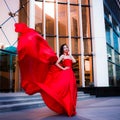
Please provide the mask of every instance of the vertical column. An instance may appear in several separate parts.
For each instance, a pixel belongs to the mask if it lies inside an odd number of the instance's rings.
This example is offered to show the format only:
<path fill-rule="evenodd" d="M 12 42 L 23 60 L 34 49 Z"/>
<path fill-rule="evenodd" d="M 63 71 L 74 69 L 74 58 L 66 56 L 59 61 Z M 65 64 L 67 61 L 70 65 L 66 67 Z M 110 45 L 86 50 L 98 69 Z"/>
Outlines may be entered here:
<path fill-rule="evenodd" d="M 106 42 L 105 29 L 104 15 L 103 0 L 91 0 L 91 18 L 92 34 L 93 40 L 92 38 L 93 44 L 93 52 L 95 56 L 94 55 L 93 61 L 94 77 L 94 84 L 96 87 L 103 86 L 101 87 L 105 86 L 108 86 L 108 71 L 107 54 Z"/>
<path fill-rule="evenodd" d="M 79 18 L 80 22 L 79 20 L 80 24 L 80 38 L 81 36 L 80 41 L 80 45 L 81 49 L 80 47 L 81 51 L 81 67 L 82 68 L 81 71 L 82 69 L 81 74 L 82 78 L 81 76 L 82 80 L 82 87 L 85 87 L 85 78 L 84 73 L 85 75 L 84 70 L 84 49 L 83 36 L 82 22 L 82 13 L 81 0 L 79 0 Z"/>
<path fill-rule="evenodd" d="M 57 52 L 56 50 L 57 56 L 59 56 L 59 39 L 58 26 L 58 0 L 56 0 L 56 48 Z"/>
<path fill-rule="evenodd" d="M 45 28 L 46 24 L 46 19 L 45 14 L 46 16 L 45 8 L 46 10 L 45 6 L 46 8 L 45 4 L 45 0 L 43 0 L 43 36 L 45 40 L 46 38 L 46 26 Z"/>
<path fill-rule="evenodd" d="M 29 27 L 34 29 L 35 27 L 35 0 L 30 0 L 29 3 Z"/>
<path fill-rule="evenodd" d="M 71 43 L 71 24 L 70 19 L 71 21 L 70 14 L 70 0 L 68 0 L 68 40 L 70 51 L 70 55 L 72 50 Z"/>

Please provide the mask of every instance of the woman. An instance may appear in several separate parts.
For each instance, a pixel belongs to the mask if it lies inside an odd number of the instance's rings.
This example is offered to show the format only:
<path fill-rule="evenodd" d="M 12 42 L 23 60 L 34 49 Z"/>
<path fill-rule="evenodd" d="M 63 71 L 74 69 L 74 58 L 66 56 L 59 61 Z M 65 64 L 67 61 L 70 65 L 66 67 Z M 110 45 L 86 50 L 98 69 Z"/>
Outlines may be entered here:
<path fill-rule="evenodd" d="M 17 48 L 18 54 L 18 60 L 20 68 L 21 81 L 21 85 L 24 90 L 27 94 L 31 95 L 35 93 L 41 93 L 41 95 L 44 101 L 48 107 L 59 114 L 67 114 L 68 116 L 72 116 L 76 114 L 76 103 L 77 91 L 76 82 L 74 74 L 72 70 L 72 63 L 75 63 L 76 61 L 71 54 L 70 56 L 69 54 L 69 50 L 67 45 L 65 44 L 62 45 L 60 51 L 60 55 L 59 60 L 53 50 L 50 47 L 47 42 L 43 38 L 43 37 L 34 30 L 30 28 L 29 28 L 23 23 L 16 23 L 15 26 L 15 31 L 21 33 L 18 40 L 18 44 Z"/>
<path fill-rule="evenodd" d="M 67 45 L 65 44 L 63 44 L 60 49 L 60 56 L 55 65 L 52 65 L 49 72 L 48 73 L 45 81 L 43 85 L 41 85 L 43 91 L 41 93 L 44 100 L 47 106 L 54 111 L 60 114 L 67 114 L 68 116 L 72 116 L 76 114 L 76 105 L 77 91 L 76 82 L 74 74 L 72 70 L 72 63 L 75 63 L 76 61 L 73 57 L 73 56 L 69 54 L 69 50 Z"/>
<path fill-rule="evenodd" d="M 67 45 L 65 44 L 63 44 L 60 49 L 60 57 L 56 63 L 56 64 L 60 69 L 65 70 L 71 68 L 69 66 L 63 67 L 60 65 L 59 66 L 60 61 L 67 59 L 73 60 L 72 61 L 72 63 L 76 63 L 76 61 L 71 54 L 70 56 L 69 53 L 69 49 Z"/>

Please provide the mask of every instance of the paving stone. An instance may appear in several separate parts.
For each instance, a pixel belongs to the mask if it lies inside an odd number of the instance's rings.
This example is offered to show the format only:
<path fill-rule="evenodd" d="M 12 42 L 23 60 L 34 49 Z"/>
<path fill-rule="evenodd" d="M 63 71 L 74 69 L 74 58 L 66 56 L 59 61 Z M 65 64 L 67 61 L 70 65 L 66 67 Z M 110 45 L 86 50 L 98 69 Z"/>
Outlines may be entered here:
<path fill-rule="evenodd" d="M 62 120 L 60 119 L 65 120 L 120 120 L 120 97 L 107 97 L 103 98 L 95 98 L 79 101 L 77 101 L 77 112 L 76 116 L 70 117 L 63 115 L 59 115 L 52 111 L 47 107 L 46 106 L 41 108 L 30 109 L 26 110 L 18 111 L 17 112 L 15 111 L 3 113 L 0 113 L 0 120 Z"/>

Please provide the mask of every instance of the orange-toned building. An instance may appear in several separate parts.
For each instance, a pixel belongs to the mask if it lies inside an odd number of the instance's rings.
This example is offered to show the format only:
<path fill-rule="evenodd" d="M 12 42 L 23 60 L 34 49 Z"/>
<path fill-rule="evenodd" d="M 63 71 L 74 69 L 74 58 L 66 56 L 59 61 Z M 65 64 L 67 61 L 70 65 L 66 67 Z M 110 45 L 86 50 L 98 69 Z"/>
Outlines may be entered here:
<path fill-rule="evenodd" d="M 0 92 L 8 92 L 6 91 L 18 92 L 22 90 L 20 86 L 20 76 L 19 67 L 17 61 L 17 55 L 16 50 L 18 33 L 17 35 L 14 31 L 14 23 L 19 22 L 24 22 L 30 27 L 35 29 L 48 41 L 49 45 L 53 48 L 57 55 L 59 55 L 59 48 L 63 43 L 67 43 L 69 47 L 71 52 L 77 61 L 77 62 L 73 67 L 76 77 L 76 81 L 78 88 L 99 87 L 111 87 L 120 86 L 120 34 L 120 4 L 119 0 L 58 0 L 14 0 L 10 1 L 10 0 L 0 1 L 1 6 L 0 11 L 1 16 L 0 19 L 0 37 L 1 35 L 0 42 Z"/>

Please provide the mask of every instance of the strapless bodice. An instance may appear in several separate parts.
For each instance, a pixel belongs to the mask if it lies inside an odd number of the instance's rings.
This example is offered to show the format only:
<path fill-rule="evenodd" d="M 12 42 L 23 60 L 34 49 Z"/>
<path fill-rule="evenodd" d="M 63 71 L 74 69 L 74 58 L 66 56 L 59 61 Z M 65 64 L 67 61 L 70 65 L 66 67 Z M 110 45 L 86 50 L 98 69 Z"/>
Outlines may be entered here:
<path fill-rule="evenodd" d="M 66 67 L 67 66 L 72 67 L 72 60 L 70 59 L 64 59 L 62 62 L 63 66 Z"/>

